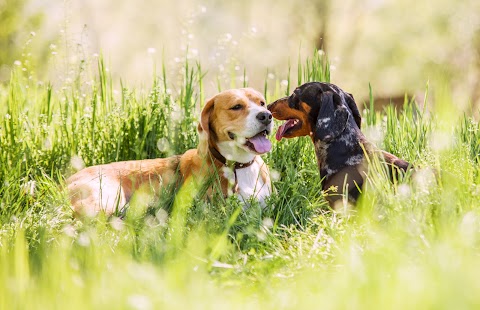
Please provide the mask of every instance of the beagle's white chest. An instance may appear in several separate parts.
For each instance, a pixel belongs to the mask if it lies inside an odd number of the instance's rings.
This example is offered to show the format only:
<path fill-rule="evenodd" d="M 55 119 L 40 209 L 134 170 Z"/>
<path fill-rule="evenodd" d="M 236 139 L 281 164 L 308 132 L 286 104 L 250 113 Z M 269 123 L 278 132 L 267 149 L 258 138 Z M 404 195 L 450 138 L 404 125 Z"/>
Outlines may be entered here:
<path fill-rule="evenodd" d="M 253 198 L 259 201 L 259 202 L 262 207 L 266 207 L 266 199 L 271 193 L 271 184 L 266 180 L 262 176 L 261 169 L 260 165 L 265 163 L 260 163 L 256 161 L 251 165 L 244 168 L 236 169 L 238 191 L 237 195 L 241 202 L 242 201 L 248 206 L 249 199 Z"/>

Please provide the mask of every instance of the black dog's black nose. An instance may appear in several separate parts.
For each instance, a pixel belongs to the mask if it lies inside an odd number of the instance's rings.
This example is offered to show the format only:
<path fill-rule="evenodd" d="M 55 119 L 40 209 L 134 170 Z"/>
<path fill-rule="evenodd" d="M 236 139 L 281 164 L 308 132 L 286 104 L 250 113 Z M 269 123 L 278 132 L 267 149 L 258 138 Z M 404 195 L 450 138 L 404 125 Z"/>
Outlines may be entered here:
<path fill-rule="evenodd" d="M 267 125 L 271 123 L 272 121 L 272 114 L 270 112 L 266 111 L 265 111 L 257 114 L 256 117 L 262 124 Z"/>

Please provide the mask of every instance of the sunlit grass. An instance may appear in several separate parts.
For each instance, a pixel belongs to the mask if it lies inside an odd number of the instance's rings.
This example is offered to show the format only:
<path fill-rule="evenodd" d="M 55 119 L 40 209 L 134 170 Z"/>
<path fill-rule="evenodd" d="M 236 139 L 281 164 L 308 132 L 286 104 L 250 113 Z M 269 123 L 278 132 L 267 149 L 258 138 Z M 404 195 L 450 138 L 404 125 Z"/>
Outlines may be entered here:
<path fill-rule="evenodd" d="M 373 168 L 365 192 L 357 208 L 346 212 L 332 212 L 323 197 L 312 143 L 306 138 L 277 142 L 265 159 L 273 172 L 275 192 L 264 211 L 257 204 L 244 211 L 237 199 L 217 196 L 210 203 L 195 195 L 197 189 L 186 187 L 152 205 L 140 198 L 132 201 L 128 214 L 80 221 L 73 219 L 62 185 L 64 178 L 83 166 L 121 160 L 163 157 L 181 153 L 197 144 L 195 129 L 203 100 L 211 94 L 204 94 L 203 84 L 206 77 L 200 65 L 186 62 L 180 80 L 164 71 L 153 79 L 149 89 L 131 89 L 123 82 L 119 94 L 114 92 L 111 80 L 100 57 L 97 76 L 92 84 L 57 89 L 25 79 L 21 72 L 14 72 L 9 85 L 2 86 L 0 94 L 0 269 L 1 309 L 100 308 L 150 309 L 169 308 L 235 309 L 240 308 L 362 308 L 366 309 L 451 308 L 474 308 L 479 306 L 480 272 L 480 176 L 478 164 L 480 139 L 479 124 L 467 116 L 461 116 L 449 133 L 453 138 L 438 148 L 435 140 L 439 119 L 407 100 L 401 112 L 390 107 L 383 112 L 365 111 L 364 131 L 378 131 L 379 146 L 412 162 L 418 172 L 391 186 L 380 167 Z M 286 83 L 264 84 L 264 92 L 270 102 L 294 89 L 293 81 L 329 80 L 328 62 L 323 54 L 315 53 L 308 61 L 300 62 L 297 77 L 281 77 Z M 446 104 L 450 98 L 437 98 Z"/>

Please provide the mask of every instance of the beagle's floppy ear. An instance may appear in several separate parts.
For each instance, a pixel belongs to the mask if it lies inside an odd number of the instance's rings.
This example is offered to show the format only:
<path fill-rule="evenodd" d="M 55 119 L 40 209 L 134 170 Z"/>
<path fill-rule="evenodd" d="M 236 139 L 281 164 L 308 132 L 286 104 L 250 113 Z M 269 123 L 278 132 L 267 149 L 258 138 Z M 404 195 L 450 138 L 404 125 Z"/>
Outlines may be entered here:
<path fill-rule="evenodd" d="M 215 96 L 214 98 L 209 99 L 205 105 L 201 113 L 201 117 L 198 126 L 199 139 L 198 152 L 201 154 L 207 154 L 209 145 L 209 138 L 211 133 L 210 130 L 210 117 L 214 107 Z"/>
<path fill-rule="evenodd" d="M 205 132 L 208 136 L 210 130 L 209 126 L 210 120 L 210 116 L 214 106 L 215 96 L 207 101 L 203 109 L 202 109 L 200 122 L 198 126 L 198 129 L 199 133 Z"/>
<path fill-rule="evenodd" d="M 337 94 L 330 91 L 325 91 L 320 96 L 321 105 L 317 119 L 315 129 L 315 140 L 327 142 L 331 141 L 339 135 L 345 130 L 349 115 L 346 107 L 342 103 L 341 97 Z"/>

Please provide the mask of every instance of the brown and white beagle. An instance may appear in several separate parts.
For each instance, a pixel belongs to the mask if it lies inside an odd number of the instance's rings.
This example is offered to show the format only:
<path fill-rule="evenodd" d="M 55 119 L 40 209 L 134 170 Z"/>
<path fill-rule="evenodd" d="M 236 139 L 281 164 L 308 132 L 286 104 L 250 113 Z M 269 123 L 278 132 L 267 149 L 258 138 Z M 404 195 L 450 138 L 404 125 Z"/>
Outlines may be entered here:
<path fill-rule="evenodd" d="M 223 195 L 227 196 L 234 193 L 248 205 L 247 200 L 254 196 L 264 207 L 265 201 L 272 191 L 268 168 L 259 155 L 269 152 L 272 145 L 267 136 L 272 130 L 272 116 L 266 107 L 265 100 L 261 93 L 251 88 L 225 90 L 207 101 L 201 113 L 201 118 L 198 126 L 199 138 L 198 148 L 189 150 L 183 154 L 165 158 L 125 161 L 88 167 L 69 177 L 66 182 L 70 200 L 75 213 L 93 215 L 103 210 L 108 215 L 123 209 L 137 191 L 147 192 L 150 198 L 158 196 L 162 189 L 169 185 L 180 186 L 186 182 L 193 182 L 200 187 L 206 179 L 218 172 L 218 179 Z"/>

